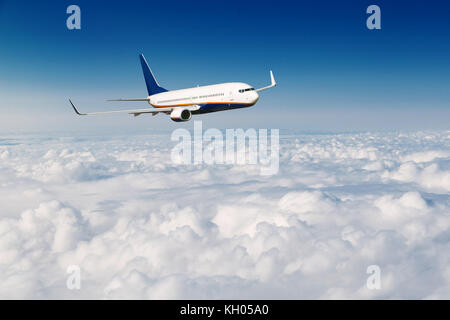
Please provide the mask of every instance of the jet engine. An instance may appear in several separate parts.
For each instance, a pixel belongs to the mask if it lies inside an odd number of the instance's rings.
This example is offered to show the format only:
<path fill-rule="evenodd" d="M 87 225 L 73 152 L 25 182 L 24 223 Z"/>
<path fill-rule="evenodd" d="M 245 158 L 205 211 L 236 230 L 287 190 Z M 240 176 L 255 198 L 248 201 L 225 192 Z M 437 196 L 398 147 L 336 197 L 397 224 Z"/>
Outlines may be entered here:
<path fill-rule="evenodd" d="M 182 122 L 190 120 L 192 115 L 191 111 L 187 109 L 178 108 L 174 108 L 170 114 L 170 117 L 173 121 L 178 122 Z"/>

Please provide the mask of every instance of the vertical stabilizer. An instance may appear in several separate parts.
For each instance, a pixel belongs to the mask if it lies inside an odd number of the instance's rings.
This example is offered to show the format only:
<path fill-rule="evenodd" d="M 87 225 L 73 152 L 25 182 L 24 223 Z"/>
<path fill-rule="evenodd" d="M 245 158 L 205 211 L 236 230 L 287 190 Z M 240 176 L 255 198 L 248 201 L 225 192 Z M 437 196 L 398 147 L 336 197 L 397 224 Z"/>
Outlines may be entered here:
<path fill-rule="evenodd" d="M 145 58 L 141 53 L 139 56 L 147 88 L 148 94 L 150 96 L 159 93 L 164 92 L 168 91 L 167 90 L 161 87 L 160 87 L 151 70 Z"/>

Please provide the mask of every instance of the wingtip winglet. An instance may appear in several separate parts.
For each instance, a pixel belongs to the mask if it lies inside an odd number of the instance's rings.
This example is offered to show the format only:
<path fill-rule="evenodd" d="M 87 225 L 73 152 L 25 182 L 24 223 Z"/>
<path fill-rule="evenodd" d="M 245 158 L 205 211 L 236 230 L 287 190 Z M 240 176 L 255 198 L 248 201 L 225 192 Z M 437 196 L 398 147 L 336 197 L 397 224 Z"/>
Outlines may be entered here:
<path fill-rule="evenodd" d="M 255 91 L 259 92 L 265 90 L 275 87 L 277 84 L 274 77 L 273 72 L 274 71 L 270 70 L 270 76 L 271 84 L 265 87 L 260 88 L 255 90 Z"/>
<path fill-rule="evenodd" d="M 274 71 L 270 70 L 271 84 L 271 85 L 276 86 L 276 81 L 274 77 L 273 72 Z"/>
<path fill-rule="evenodd" d="M 84 114 L 79 112 L 75 106 L 72 102 L 70 98 L 69 101 L 72 107 L 77 115 L 86 115 Z"/>

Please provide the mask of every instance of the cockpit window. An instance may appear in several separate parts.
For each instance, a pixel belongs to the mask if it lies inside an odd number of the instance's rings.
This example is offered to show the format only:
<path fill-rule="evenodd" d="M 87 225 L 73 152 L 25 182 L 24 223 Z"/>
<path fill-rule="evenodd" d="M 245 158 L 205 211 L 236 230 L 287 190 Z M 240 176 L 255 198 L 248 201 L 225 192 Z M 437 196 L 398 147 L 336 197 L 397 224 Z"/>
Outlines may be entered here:
<path fill-rule="evenodd" d="M 256 90 L 253 88 L 248 88 L 246 89 L 240 89 L 239 92 L 242 93 L 248 91 Z"/>

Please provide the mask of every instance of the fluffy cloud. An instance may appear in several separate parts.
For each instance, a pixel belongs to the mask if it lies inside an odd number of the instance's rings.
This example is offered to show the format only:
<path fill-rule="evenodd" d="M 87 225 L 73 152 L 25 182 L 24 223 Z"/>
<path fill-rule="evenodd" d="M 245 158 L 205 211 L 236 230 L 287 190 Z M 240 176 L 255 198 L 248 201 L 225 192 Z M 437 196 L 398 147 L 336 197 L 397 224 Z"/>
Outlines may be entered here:
<path fill-rule="evenodd" d="M 450 132 L 417 132 L 413 133 L 376 133 L 313 135 L 280 135 L 280 172 L 272 176 L 261 176 L 257 165 L 198 165 L 188 166 L 172 164 L 170 134 L 140 135 L 123 137 L 43 138 L 29 136 L 0 140 L 0 298 L 141 298 L 145 299 L 182 298 L 450 298 L 450 292 Z M 81 270 L 81 290 L 70 290 L 66 288 L 67 268 L 77 264 Z M 381 290 L 369 290 L 366 285 L 369 265 L 378 265 L 381 270 Z"/>

